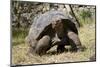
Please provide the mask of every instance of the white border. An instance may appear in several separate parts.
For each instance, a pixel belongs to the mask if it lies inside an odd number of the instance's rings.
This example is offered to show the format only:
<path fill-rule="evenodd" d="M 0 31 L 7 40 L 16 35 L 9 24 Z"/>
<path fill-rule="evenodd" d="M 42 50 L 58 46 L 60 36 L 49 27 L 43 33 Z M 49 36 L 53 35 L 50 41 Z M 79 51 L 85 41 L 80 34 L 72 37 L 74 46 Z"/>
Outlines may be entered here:
<path fill-rule="evenodd" d="M 88 4 L 92 5 L 96 5 L 96 0 L 89 0 L 91 1 L 87 0 L 21 0 L 24 1 L 35 1 L 44 2 L 48 2 L 57 3 L 55 2 L 59 3 L 63 3 L 74 4 L 81 4 L 90 5 Z"/>
<path fill-rule="evenodd" d="M 10 1 L 8 0 L 1 0 L 0 3 L 0 67 L 6 67 L 10 65 L 10 61 L 9 63 L 10 59 Z"/>
<path fill-rule="evenodd" d="M 1 0 L 0 3 L 0 67 L 9 67 L 10 63 L 10 0 Z M 76 67 L 74 66 L 81 67 L 89 66 L 92 67 L 98 67 L 100 63 L 100 40 L 99 42 L 100 38 L 100 29 L 99 31 L 100 27 L 100 9 L 99 5 L 100 7 L 99 2 L 100 4 L 99 0 L 34 0 L 35 1 L 50 2 L 67 3 L 71 4 L 69 3 L 74 4 L 83 4 L 90 5 L 88 4 L 92 5 L 96 5 L 97 9 L 97 19 L 96 17 L 97 21 L 96 27 L 97 25 L 96 29 L 97 28 L 96 32 L 97 30 L 97 39 L 96 37 L 97 41 L 96 39 L 97 43 L 97 61 L 95 62 L 87 62 L 83 63 L 85 62 L 80 63 L 76 63 L 64 64 L 60 64 L 46 65 L 37 65 L 41 67 L 46 67 L 46 66 L 50 67 L 54 66 L 55 67 L 59 66 L 57 67 L 67 67 L 65 66 L 70 67 Z M 31 66 L 26 66 L 29 67 Z M 30 1 L 28 0 L 26 0 L 28 1 Z M 35 65 L 34 67 L 36 67 Z M 31 1 L 33 0 L 30 0 Z"/>

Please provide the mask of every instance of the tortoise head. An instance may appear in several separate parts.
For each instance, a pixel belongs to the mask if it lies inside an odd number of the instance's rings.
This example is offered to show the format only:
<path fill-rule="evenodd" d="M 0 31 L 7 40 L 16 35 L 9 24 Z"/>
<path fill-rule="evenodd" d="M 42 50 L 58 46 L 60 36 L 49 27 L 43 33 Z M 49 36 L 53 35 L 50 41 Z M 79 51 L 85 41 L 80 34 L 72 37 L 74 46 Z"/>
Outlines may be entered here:
<path fill-rule="evenodd" d="M 63 26 L 62 19 L 58 19 L 52 22 L 52 28 L 56 31 L 58 31 L 63 28 Z"/>

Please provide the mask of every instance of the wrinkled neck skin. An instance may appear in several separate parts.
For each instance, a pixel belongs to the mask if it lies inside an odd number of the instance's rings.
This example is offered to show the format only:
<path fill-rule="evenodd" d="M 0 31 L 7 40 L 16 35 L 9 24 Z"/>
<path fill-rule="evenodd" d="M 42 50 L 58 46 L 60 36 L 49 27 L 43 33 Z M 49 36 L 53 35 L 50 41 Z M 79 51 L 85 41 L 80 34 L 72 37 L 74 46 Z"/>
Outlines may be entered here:
<path fill-rule="evenodd" d="M 52 42 L 52 46 L 54 46 L 56 44 L 62 43 L 60 42 L 64 39 L 62 38 L 65 38 L 66 33 L 64 27 L 65 26 L 61 23 L 59 22 L 57 23 L 52 23 L 52 30 L 54 31 L 54 35 L 51 42 Z"/>
<path fill-rule="evenodd" d="M 64 36 L 64 29 L 63 25 L 59 25 L 61 26 L 54 28 L 55 32 L 55 35 L 60 39 L 62 39 Z"/>

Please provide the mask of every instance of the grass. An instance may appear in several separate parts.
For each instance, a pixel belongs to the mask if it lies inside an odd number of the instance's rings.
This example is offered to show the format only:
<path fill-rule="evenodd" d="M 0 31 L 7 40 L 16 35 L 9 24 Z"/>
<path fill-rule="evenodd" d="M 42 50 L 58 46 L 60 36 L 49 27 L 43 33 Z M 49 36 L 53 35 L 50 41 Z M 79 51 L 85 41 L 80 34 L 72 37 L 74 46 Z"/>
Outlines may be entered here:
<path fill-rule="evenodd" d="M 13 34 L 12 41 L 12 64 L 23 64 L 21 65 L 26 64 L 39 64 L 52 63 L 56 63 L 67 62 L 71 62 L 86 61 L 90 61 L 90 60 L 89 58 L 95 54 L 95 23 L 90 23 L 92 24 L 87 24 L 80 28 L 79 31 L 79 37 L 81 41 L 82 45 L 86 47 L 85 51 L 81 52 L 74 52 L 66 51 L 60 54 L 56 54 L 56 47 L 58 46 L 55 46 L 49 50 L 47 54 L 42 56 L 33 55 L 28 53 L 28 48 L 29 48 L 27 44 L 24 42 L 25 38 L 26 37 L 28 33 L 27 34 L 27 30 L 23 29 L 23 30 L 18 29 L 20 30 L 13 30 L 12 36 Z M 66 47 L 67 49 L 67 46 Z"/>
<path fill-rule="evenodd" d="M 16 46 L 16 45 L 24 43 L 24 40 L 25 38 L 28 34 L 28 29 L 24 29 L 18 28 L 20 29 L 13 29 L 12 32 L 12 37 L 13 35 L 12 39 L 12 43 L 13 45 L 11 46 Z"/>

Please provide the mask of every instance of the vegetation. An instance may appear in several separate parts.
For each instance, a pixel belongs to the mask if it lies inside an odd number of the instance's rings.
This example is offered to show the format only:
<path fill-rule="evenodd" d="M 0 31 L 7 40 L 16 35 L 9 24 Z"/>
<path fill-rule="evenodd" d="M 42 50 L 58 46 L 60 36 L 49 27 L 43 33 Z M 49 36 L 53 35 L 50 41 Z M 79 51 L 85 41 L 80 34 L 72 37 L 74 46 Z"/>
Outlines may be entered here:
<path fill-rule="evenodd" d="M 25 38 L 28 34 L 28 29 L 16 28 L 18 29 L 13 29 L 12 32 L 12 37 L 13 35 L 12 42 L 12 46 L 16 46 L 16 45 L 26 42 L 24 40 Z"/>
<path fill-rule="evenodd" d="M 85 21 L 86 18 L 90 18 L 92 16 L 90 11 L 88 10 L 89 11 L 85 11 L 83 10 L 80 15 Z"/>
<path fill-rule="evenodd" d="M 85 22 L 81 22 L 81 26 L 82 25 L 90 22 L 88 22 L 89 20 L 87 19 L 91 19 L 92 15 L 91 11 L 87 10 L 88 11 L 83 10 L 80 14 L 81 21 L 82 20 Z"/>

